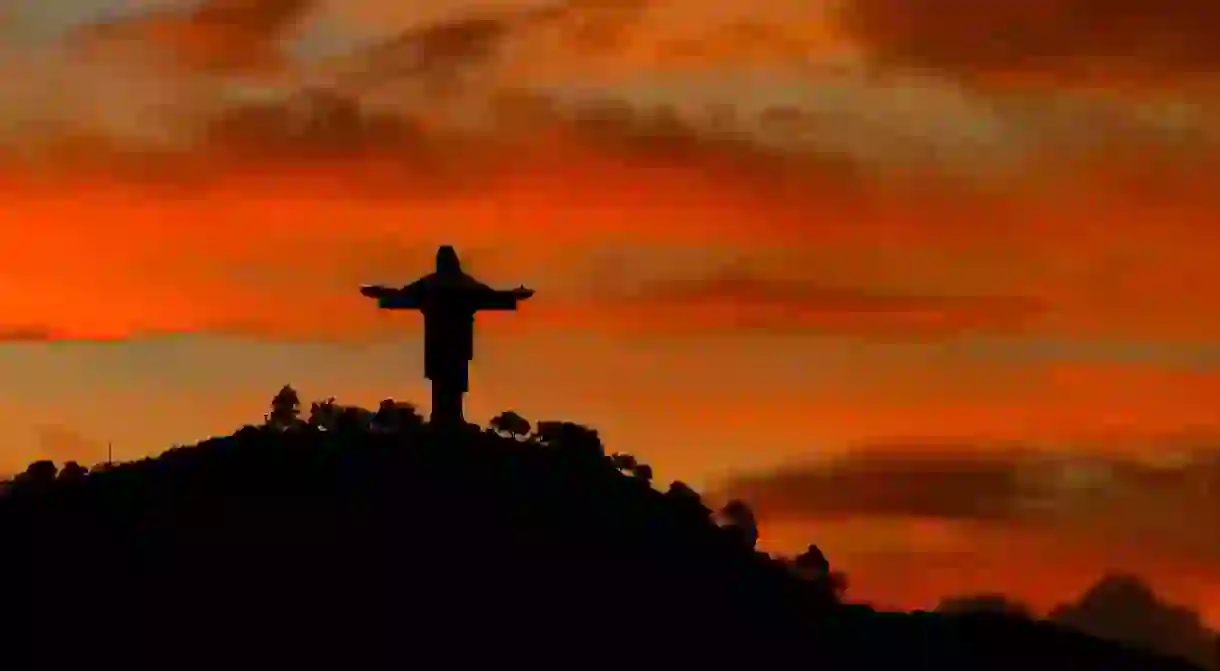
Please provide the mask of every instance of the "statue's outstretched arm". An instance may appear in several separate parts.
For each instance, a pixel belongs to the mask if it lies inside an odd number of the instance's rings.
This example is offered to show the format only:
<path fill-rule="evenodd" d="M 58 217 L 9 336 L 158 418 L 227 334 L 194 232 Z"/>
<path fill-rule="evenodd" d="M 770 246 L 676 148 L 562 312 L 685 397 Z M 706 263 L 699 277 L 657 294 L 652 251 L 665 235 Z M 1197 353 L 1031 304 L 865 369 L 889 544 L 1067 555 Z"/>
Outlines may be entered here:
<path fill-rule="evenodd" d="M 523 287 L 504 291 L 494 290 L 487 291 L 480 297 L 479 310 L 515 310 L 519 302 L 528 299 L 533 296 L 534 290 Z"/>
<path fill-rule="evenodd" d="M 422 303 L 423 291 L 423 279 L 401 288 L 386 287 L 379 285 L 363 285 L 360 291 L 363 296 L 377 300 L 379 309 L 419 309 Z"/>
<path fill-rule="evenodd" d="M 368 298 L 379 299 L 387 296 L 392 295 L 398 291 L 397 289 L 380 285 L 362 285 L 360 289 L 360 294 Z"/>

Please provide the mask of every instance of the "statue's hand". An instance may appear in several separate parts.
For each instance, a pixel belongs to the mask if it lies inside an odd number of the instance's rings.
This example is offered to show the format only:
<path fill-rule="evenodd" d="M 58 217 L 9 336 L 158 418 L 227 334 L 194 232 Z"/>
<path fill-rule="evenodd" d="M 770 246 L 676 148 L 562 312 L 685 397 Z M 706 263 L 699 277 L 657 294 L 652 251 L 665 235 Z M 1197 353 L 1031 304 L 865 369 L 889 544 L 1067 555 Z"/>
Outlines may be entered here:
<path fill-rule="evenodd" d="M 519 287 L 511 291 L 512 295 L 519 300 L 524 300 L 533 296 L 535 292 L 531 289 L 528 289 L 523 286 L 519 286 Z"/>
<path fill-rule="evenodd" d="M 360 288 L 360 294 L 366 297 L 377 299 L 391 294 L 393 290 L 387 287 L 376 285 L 362 285 Z"/>

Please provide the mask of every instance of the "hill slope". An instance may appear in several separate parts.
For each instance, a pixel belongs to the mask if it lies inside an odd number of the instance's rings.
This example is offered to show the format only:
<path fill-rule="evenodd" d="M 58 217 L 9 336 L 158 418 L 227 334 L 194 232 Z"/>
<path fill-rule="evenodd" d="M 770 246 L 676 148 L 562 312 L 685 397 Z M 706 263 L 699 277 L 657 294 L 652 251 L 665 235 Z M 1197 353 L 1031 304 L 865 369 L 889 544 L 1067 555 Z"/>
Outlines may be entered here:
<path fill-rule="evenodd" d="M 888 614 L 835 605 L 822 592 L 714 524 L 696 499 L 658 492 L 643 481 L 620 473 L 596 453 L 525 443 L 478 431 L 437 433 L 425 425 L 393 435 L 357 431 L 280 433 L 251 429 L 72 481 L 25 485 L 0 501 L 0 567 L 9 584 L 4 596 L 15 623 L 9 629 L 9 655 L 57 667 L 86 662 L 161 669 L 382 668 L 488 662 L 586 666 L 614 660 L 651 664 L 668 657 L 686 664 L 794 662 L 814 668 L 1025 669 L 1037 664 L 1104 671 L 1193 668 L 1050 627 L 1007 618 L 949 618 L 928 614 Z"/>

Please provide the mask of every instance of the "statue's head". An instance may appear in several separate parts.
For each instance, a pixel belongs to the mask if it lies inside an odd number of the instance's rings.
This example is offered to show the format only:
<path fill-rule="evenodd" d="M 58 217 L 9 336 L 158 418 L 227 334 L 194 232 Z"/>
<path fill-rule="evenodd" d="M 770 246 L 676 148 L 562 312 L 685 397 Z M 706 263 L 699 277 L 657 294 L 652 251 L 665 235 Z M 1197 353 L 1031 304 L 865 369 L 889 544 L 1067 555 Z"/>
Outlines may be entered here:
<path fill-rule="evenodd" d="M 448 274 L 457 273 L 462 272 L 459 259 L 455 250 L 451 245 L 443 245 L 438 250 L 436 257 L 436 273 Z"/>

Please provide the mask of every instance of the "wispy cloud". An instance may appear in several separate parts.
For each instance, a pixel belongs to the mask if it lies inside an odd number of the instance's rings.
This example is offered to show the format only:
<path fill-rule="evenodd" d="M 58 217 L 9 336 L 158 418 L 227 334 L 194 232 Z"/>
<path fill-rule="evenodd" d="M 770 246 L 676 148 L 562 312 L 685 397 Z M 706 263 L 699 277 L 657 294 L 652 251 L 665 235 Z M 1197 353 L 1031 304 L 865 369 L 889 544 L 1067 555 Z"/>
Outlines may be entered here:
<path fill-rule="evenodd" d="M 191 71 L 213 73 L 260 73 L 284 68 L 286 64 L 281 42 L 288 32 L 319 4 L 315 0 L 206 0 L 190 7 L 157 9 L 112 18 L 84 26 L 67 36 L 68 46 L 87 58 L 131 58 L 174 66 Z"/>
<path fill-rule="evenodd" d="M 1120 0 L 1099 6 L 1087 0 L 1003 0 L 985 5 L 957 0 L 850 0 L 839 4 L 838 26 L 884 65 L 928 68 L 983 82 L 1039 82 L 1052 85 L 1097 84 L 1119 86 L 1134 84 L 1165 87 L 1211 79 L 1220 61 L 1220 49 L 1212 37 L 1220 27 L 1220 9 L 1206 0 Z"/>
<path fill-rule="evenodd" d="M 52 339 L 53 335 L 52 331 L 48 328 L 36 326 L 0 326 L 0 342 L 7 342 L 11 343 L 20 342 L 39 342 Z"/>
<path fill-rule="evenodd" d="M 1111 456 L 1093 449 L 1092 456 L 1058 456 L 1081 451 L 1061 452 L 1031 447 L 1020 443 L 971 445 L 966 443 L 928 441 L 864 446 L 828 462 L 784 469 L 768 475 L 735 477 L 725 485 L 724 496 L 742 498 L 754 504 L 760 520 L 862 518 L 877 517 L 920 518 L 950 522 L 981 522 L 1018 531 L 1035 529 L 1066 541 L 1121 552 L 1141 542 L 1171 556 L 1203 565 L 1220 559 L 1220 459 L 1214 445 L 1201 449 L 1195 441 L 1172 452 L 1160 446 L 1162 464 Z M 1155 455 L 1159 448 L 1143 451 Z"/>
<path fill-rule="evenodd" d="M 995 331 L 1014 333 L 1021 331 L 1042 309 L 1037 300 L 1019 297 L 953 296 L 914 294 L 903 290 L 835 285 L 824 281 L 767 277 L 759 272 L 730 268 L 704 276 L 652 280 L 609 301 L 641 305 L 648 314 L 672 313 L 669 324 L 708 329 L 749 328 L 771 332 L 798 331 L 849 333 L 863 338 L 900 336 L 910 338 L 941 337 Z"/>

